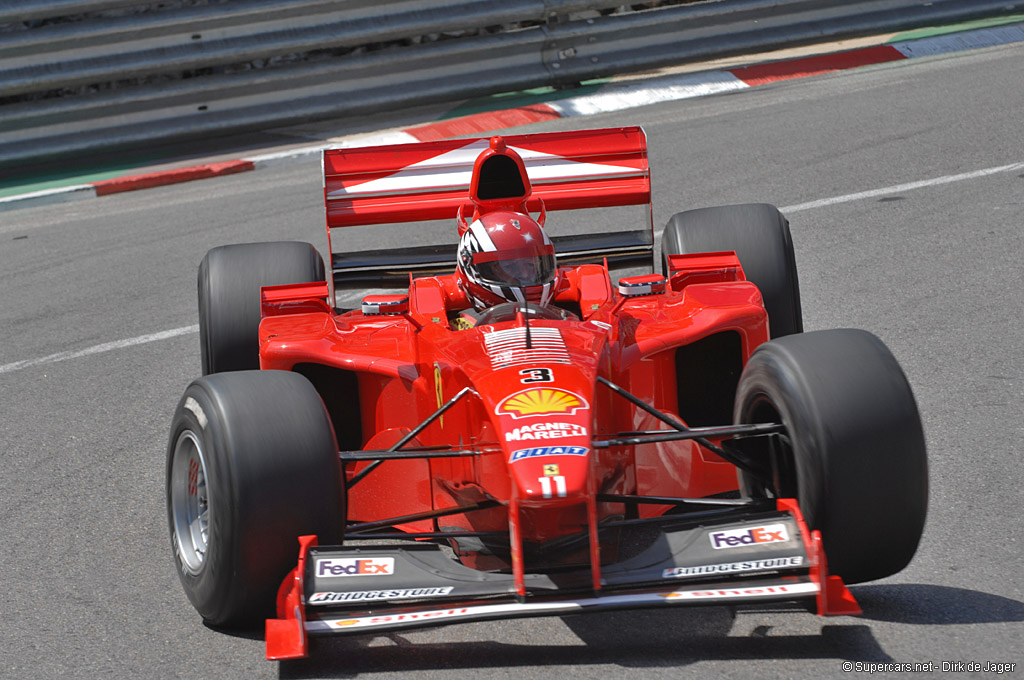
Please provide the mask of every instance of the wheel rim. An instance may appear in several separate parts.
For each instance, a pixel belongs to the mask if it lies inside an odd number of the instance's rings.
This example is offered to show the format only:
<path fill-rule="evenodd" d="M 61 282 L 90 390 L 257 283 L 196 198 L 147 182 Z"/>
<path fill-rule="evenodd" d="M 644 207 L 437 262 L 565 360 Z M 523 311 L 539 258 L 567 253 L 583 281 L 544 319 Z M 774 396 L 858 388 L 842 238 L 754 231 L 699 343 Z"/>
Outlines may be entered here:
<path fill-rule="evenodd" d="M 195 575 L 201 570 L 205 560 L 209 539 L 209 504 L 206 465 L 202 447 L 198 438 L 190 429 L 181 433 L 175 445 L 171 476 L 171 509 L 175 549 L 186 572 Z"/>
<path fill-rule="evenodd" d="M 799 498 L 799 488 L 795 463 L 793 445 L 788 429 L 784 429 L 781 433 L 765 439 L 764 455 L 770 460 L 770 479 L 763 479 L 752 476 L 747 476 L 746 483 L 748 492 L 757 497 L 768 498 Z M 768 422 L 785 424 L 781 414 L 770 399 L 764 395 L 759 395 L 745 409 L 741 422 L 750 423 Z"/>

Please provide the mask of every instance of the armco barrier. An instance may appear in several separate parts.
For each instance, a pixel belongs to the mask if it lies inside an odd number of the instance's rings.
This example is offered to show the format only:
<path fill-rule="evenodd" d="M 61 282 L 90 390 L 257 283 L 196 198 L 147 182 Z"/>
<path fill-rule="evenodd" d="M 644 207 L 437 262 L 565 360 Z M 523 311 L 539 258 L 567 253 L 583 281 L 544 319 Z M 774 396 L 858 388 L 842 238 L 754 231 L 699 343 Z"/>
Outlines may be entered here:
<path fill-rule="evenodd" d="M 814 42 L 1014 13 L 1024 8 L 1024 0 L 722 0 L 624 5 L 618 0 L 237 0 L 159 11 L 138 11 L 146 5 L 125 0 L 0 0 L 0 23 L 30 28 L 0 31 L 0 169 L 43 160 L 304 122 L 320 118 L 367 115 L 386 110 L 541 86 L 566 86 L 590 79 L 661 66 Z M 77 14 L 81 20 L 50 24 L 43 19 Z"/>

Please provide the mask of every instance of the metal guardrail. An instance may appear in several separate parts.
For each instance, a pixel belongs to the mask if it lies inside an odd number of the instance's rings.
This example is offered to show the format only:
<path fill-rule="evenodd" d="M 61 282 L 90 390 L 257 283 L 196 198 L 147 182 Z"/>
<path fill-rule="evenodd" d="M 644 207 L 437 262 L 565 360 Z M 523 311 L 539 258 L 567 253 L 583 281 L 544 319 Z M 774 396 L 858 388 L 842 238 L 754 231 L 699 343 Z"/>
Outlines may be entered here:
<path fill-rule="evenodd" d="M 161 11 L 141 11 L 138 0 L 39 0 L 26 9 L 23 0 L 0 0 L 0 25 L 25 22 L 26 29 L 0 31 L 0 169 L 43 160 L 293 124 L 322 118 L 367 115 L 385 110 L 542 86 L 567 86 L 584 80 L 668 65 L 815 42 L 1014 13 L 1024 9 L 1024 0 L 724 0 L 652 5 L 624 11 L 619 0 L 240 0 Z M 78 14 L 80 20 L 49 24 L 43 19 Z"/>

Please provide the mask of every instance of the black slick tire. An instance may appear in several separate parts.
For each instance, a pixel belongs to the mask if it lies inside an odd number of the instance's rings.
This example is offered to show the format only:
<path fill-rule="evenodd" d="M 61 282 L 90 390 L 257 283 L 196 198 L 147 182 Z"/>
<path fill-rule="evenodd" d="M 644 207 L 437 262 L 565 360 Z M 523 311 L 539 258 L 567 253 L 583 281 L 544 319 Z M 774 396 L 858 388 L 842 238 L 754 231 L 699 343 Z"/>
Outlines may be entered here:
<path fill-rule="evenodd" d="M 198 274 L 198 300 L 202 369 L 203 375 L 220 372 L 259 369 L 258 327 L 261 319 L 260 288 L 266 286 L 325 281 L 325 270 L 322 258 L 312 245 L 304 242 L 267 242 L 223 246 L 210 250 L 201 262 Z"/>
<path fill-rule="evenodd" d="M 810 529 L 820 529 L 830 572 L 840 575 L 847 584 L 880 579 L 904 569 L 916 551 L 927 516 L 928 478 L 924 435 L 916 403 L 907 380 L 892 354 L 876 336 L 861 330 L 841 329 L 793 335 L 761 344 L 745 366 L 737 390 L 734 416 L 737 423 L 782 422 L 787 432 L 778 442 L 774 480 L 760 480 L 743 471 L 740 476 L 741 489 L 749 496 L 796 497 Z"/>
<path fill-rule="evenodd" d="M 248 371 L 217 374 L 197 379 L 186 389 L 174 416 L 167 457 L 166 482 L 168 520 L 175 563 L 187 597 L 206 623 L 223 626 L 250 626 L 273 614 L 277 590 L 288 571 L 296 566 L 299 535 L 316 534 L 321 544 L 338 544 L 342 539 L 345 505 L 338 451 L 329 417 L 315 389 L 303 376 L 285 371 Z"/>
<path fill-rule="evenodd" d="M 735 251 L 742 265 L 746 278 L 759 288 L 769 317 L 770 334 L 772 338 L 803 332 L 802 312 L 797 272 L 792 240 L 787 219 L 774 206 L 767 204 L 744 204 L 697 209 L 678 213 L 671 218 L 665 228 L 662 241 L 662 271 L 667 274 L 667 255 Z"/>

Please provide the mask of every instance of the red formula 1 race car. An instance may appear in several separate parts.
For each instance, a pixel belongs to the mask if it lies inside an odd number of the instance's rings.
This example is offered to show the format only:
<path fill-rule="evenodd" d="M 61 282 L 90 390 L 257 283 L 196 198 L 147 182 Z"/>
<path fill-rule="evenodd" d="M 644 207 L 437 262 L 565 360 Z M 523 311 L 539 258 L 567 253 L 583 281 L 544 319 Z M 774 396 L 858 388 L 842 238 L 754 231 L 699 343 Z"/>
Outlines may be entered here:
<path fill-rule="evenodd" d="M 363 633 L 478 620 L 677 605 L 795 603 L 825 615 L 859 612 L 846 584 L 881 578 L 902 570 L 916 551 L 927 511 L 927 465 L 922 427 L 912 392 L 894 357 L 874 335 L 853 329 L 804 333 L 789 223 L 776 209 L 763 203 L 693 210 L 673 216 L 655 253 L 645 135 L 637 127 L 325 151 L 324 161 L 328 237 L 341 244 L 345 227 L 442 219 L 454 222 L 448 246 L 333 253 L 329 274 L 313 246 L 296 242 L 231 245 L 209 251 L 198 271 L 203 376 L 189 385 L 175 413 L 167 458 L 167 502 L 172 547 L 187 596 L 204 619 L 214 625 L 247 625 L 266 617 L 268 659 L 305 657 L 310 635 Z M 543 225 L 548 211 L 644 206 L 644 229 L 547 237 Z M 400 293 L 366 295 L 358 310 L 335 309 L 335 289 L 392 286 Z M 612 278 L 611 271 L 639 265 L 660 272 Z"/>

